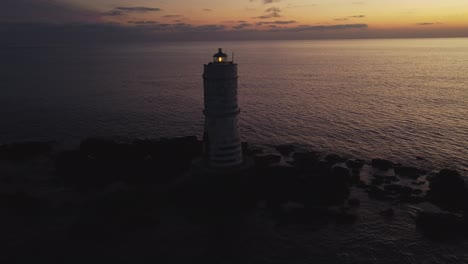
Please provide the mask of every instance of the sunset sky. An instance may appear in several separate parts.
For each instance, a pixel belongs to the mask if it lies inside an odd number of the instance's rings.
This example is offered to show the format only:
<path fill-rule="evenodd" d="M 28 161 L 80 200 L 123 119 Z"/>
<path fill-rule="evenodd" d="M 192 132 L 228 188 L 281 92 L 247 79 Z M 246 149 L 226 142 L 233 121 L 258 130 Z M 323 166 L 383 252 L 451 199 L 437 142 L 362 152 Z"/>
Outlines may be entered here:
<path fill-rule="evenodd" d="M 240 39 L 293 39 L 338 38 L 405 37 L 468 37 L 468 0 L 369 0 L 365 1 L 351 0 L 249 0 L 227 1 L 201 0 L 3 0 L 3 7 L 0 11 L 1 31 L 29 33 L 50 32 L 61 26 L 60 32 L 72 32 L 76 35 L 94 34 L 100 36 L 113 34 L 113 39 L 117 36 L 151 40 L 164 39 L 195 39 L 199 38 Z M 95 32 L 99 27 L 99 35 Z M 94 31 L 90 32 L 90 26 Z"/>

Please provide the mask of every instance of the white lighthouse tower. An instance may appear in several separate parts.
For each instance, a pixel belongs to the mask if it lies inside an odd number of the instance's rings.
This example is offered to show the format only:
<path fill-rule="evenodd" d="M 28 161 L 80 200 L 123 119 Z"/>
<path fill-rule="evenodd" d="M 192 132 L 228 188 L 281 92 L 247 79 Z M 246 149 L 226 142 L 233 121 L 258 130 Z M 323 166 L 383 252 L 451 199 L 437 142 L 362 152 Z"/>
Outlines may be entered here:
<path fill-rule="evenodd" d="M 222 52 L 220 48 L 218 53 L 214 54 L 213 61 L 205 65 L 203 77 L 204 81 L 204 107 L 205 123 L 204 132 L 205 158 L 209 167 L 216 168 L 227 168 L 239 166 L 243 163 L 242 148 L 238 125 L 238 118 L 240 111 L 237 98 L 238 78 L 237 65 L 232 61 L 228 61 L 227 55 Z"/>

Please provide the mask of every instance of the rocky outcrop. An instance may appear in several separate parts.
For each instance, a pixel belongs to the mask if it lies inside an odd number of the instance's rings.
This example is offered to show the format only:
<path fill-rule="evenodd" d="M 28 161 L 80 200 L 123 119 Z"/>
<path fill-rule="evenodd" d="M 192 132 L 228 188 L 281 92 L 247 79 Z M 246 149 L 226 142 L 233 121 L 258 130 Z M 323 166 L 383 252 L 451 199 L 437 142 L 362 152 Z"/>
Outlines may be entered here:
<path fill-rule="evenodd" d="M 23 142 L 21 143 L 17 143 L 2 145 L 0 145 L 0 160 L 20 161 L 29 159 L 34 158 L 38 156 L 46 154 L 52 151 L 53 147 L 53 142 Z"/>
<path fill-rule="evenodd" d="M 467 235 L 468 229 L 462 218 L 456 215 L 448 213 L 426 212 L 420 212 L 417 217 L 416 221 L 417 227 L 421 230 L 423 234 L 430 238 L 439 240 L 444 239 L 453 239 L 460 238 Z"/>
<path fill-rule="evenodd" d="M 468 206 L 468 189 L 465 182 L 459 173 L 455 170 L 443 169 L 438 173 L 434 176 L 429 178 L 430 185 L 429 183 L 430 190 L 427 195 L 429 200 L 434 203 L 446 209 L 451 210 L 467 210 Z"/>
<path fill-rule="evenodd" d="M 403 177 L 405 177 L 413 179 L 417 179 L 421 176 L 423 172 L 419 169 L 415 167 L 407 166 L 397 166 L 393 169 L 395 169 L 395 173 Z"/>
<path fill-rule="evenodd" d="M 373 168 L 376 168 L 383 171 L 386 171 L 392 168 L 393 168 L 394 164 L 393 162 L 383 159 L 373 159 L 371 163 Z"/>

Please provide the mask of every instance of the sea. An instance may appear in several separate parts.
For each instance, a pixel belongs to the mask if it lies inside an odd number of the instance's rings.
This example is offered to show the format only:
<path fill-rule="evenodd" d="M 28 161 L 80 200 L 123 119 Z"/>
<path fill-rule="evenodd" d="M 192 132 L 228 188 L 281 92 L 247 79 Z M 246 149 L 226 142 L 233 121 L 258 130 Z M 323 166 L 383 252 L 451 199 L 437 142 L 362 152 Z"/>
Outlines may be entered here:
<path fill-rule="evenodd" d="M 364 159 L 383 158 L 404 164 L 424 167 L 429 169 L 452 168 L 468 173 L 468 38 L 452 38 L 445 39 L 318 40 L 294 41 L 166 42 L 131 44 L 120 44 L 2 47 L 0 54 L 0 143 L 28 141 L 53 141 L 74 144 L 88 137 L 159 138 L 195 135 L 201 138 L 203 131 L 203 65 L 211 61 L 214 53 L 221 47 L 239 66 L 239 79 L 240 129 L 243 141 L 257 144 L 306 146 L 319 151 Z"/>

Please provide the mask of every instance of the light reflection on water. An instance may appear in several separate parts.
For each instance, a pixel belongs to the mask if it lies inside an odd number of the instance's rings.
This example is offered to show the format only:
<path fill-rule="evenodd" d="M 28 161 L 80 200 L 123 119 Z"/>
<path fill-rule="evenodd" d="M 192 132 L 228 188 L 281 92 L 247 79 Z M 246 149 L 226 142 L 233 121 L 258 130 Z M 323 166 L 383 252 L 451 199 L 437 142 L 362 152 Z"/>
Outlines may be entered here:
<path fill-rule="evenodd" d="M 134 137 L 170 137 L 184 135 L 201 135 L 203 122 L 202 109 L 202 65 L 208 62 L 219 46 L 234 52 L 240 74 L 241 130 L 245 141 L 274 144 L 287 143 L 308 144 L 320 150 L 365 158 L 382 157 L 405 163 L 439 167 L 457 167 L 468 171 L 468 73 L 468 39 L 421 39 L 413 40 L 293 41 L 215 42 L 168 43 L 145 45 L 99 47 L 27 48 L 2 50 L 2 57 L 6 62 L 2 68 L 2 81 L 5 85 L 0 98 L 2 127 L 0 134 L 0 141 L 42 140 L 51 139 L 70 141 L 92 136 L 120 135 Z"/>

